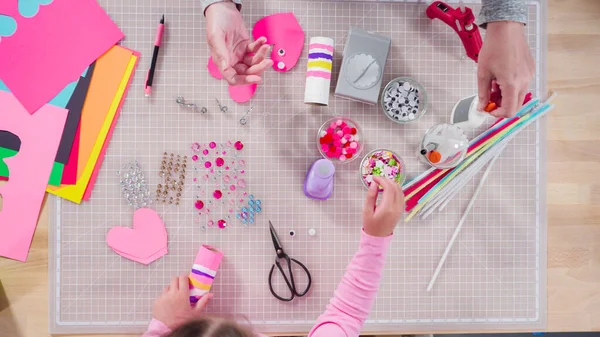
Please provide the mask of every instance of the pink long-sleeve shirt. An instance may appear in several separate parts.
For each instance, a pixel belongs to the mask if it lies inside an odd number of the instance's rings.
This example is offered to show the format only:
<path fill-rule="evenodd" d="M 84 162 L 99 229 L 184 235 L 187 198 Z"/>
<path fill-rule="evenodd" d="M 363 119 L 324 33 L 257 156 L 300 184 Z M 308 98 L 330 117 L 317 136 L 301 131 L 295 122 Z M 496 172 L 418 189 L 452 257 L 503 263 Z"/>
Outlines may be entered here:
<path fill-rule="evenodd" d="M 317 320 L 316 324 L 309 333 L 309 337 L 346 337 L 359 336 L 361 328 L 368 316 L 380 282 L 387 252 L 392 236 L 380 238 L 368 235 L 363 230 L 358 250 L 349 265 L 344 276 L 336 290 L 334 295 L 325 311 Z M 160 337 L 170 334 L 171 330 L 163 323 L 154 318 L 150 323 L 147 332 L 141 337 Z M 257 337 L 263 335 L 257 333 Z"/>

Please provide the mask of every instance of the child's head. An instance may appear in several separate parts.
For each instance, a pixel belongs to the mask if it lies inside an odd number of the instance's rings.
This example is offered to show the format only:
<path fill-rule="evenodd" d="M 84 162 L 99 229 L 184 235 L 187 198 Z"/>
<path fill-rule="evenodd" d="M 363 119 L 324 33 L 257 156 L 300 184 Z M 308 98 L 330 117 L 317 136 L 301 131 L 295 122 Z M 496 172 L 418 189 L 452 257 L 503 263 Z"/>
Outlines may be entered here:
<path fill-rule="evenodd" d="M 222 318 L 204 317 L 203 318 L 191 321 L 181 326 L 165 337 L 254 337 L 253 332 L 249 329 L 243 327 L 234 321 Z"/>

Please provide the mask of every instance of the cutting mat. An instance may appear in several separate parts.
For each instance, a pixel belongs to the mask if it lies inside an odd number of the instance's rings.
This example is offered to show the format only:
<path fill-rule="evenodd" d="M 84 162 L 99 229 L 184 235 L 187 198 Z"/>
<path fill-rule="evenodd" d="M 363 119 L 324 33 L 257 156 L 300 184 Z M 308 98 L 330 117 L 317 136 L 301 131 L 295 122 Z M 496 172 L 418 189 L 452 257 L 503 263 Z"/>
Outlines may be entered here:
<path fill-rule="evenodd" d="M 293 11 L 309 37 L 330 36 L 336 40 L 335 72 L 336 79 L 347 32 L 351 25 L 393 37 L 383 83 L 397 76 L 411 76 L 423 84 L 431 98 L 427 114 L 415 123 L 402 126 L 391 123 L 379 108 L 332 97 L 329 107 L 310 107 L 303 104 L 306 47 L 297 67 L 289 73 L 268 72 L 253 101 L 238 106 L 228 98 L 227 84 L 209 77 L 206 68 L 208 50 L 205 41 L 205 22 L 200 8 L 194 1 L 174 0 L 119 1 L 103 0 L 99 1 L 126 34 L 124 45 L 144 53 L 121 115 L 90 202 L 79 205 L 51 198 L 50 323 L 52 332 L 140 332 L 147 326 L 153 301 L 174 274 L 188 273 L 199 246 L 205 243 L 222 248 L 226 257 L 213 288 L 215 295 L 208 312 L 251 322 L 261 332 L 307 332 L 327 304 L 359 242 L 360 214 L 365 191 L 358 177 L 358 161 L 337 168 L 334 196 L 326 202 L 311 201 L 302 194 L 302 183 L 309 165 L 320 156 L 315 142 L 318 126 L 334 114 L 352 117 L 363 129 L 367 150 L 385 146 L 402 155 L 411 177 L 427 169 L 416 160 L 415 150 L 422 133 L 433 124 L 448 121 L 450 109 L 460 98 L 476 93 L 476 65 L 465 57 L 457 35 L 438 21 L 432 22 L 424 16 L 425 3 L 250 0 L 242 10 L 248 27 L 267 14 Z M 519 135 L 504 152 L 493 169 L 432 292 L 425 289 L 477 181 L 468 184 L 445 212 L 426 219 L 398 225 L 379 292 L 364 332 L 395 331 L 534 329 L 545 326 L 546 306 L 545 123 L 541 121 Z M 263 210 L 253 225 L 245 226 L 232 218 L 227 229 L 204 228 L 208 220 L 230 216 L 226 206 L 215 207 L 210 215 L 198 215 L 193 204 L 200 191 L 208 187 L 193 181 L 194 171 L 190 169 L 180 205 L 152 205 L 165 221 L 169 236 L 169 254 L 147 267 L 119 257 L 106 246 L 105 237 L 110 227 L 131 225 L 133 211 L 121 196 L 117 172 L 124 163 L 137 159 L 148 178 L 152 192 L 159 181 L 158 173 L 163 152 L 192 155 L 191 144 L 196 141 L 204 145 L 211 141 L 226 145 L 228 140 L 244 142 L 246 191 L 262 200 Z M 307 264 L 315 280 L 310 295 L 290 303 L 279 302 L 270 295 L 266 280 L 274 256 L 266 220 L 273 221 L 289 254 Z M 529 2 L 528 38 L 538 69 L 532 88 L 537 95 L 545 92 L 545 3 Z M 143 87 L 157 22 L 165 14 L 167 26 L 151 99 L 143 98 Z M 208 108 L 207 114 L 197 114 L 174 103 L 177 95 Z M 238 121 L 252 105 L 248 125 L 242 126 Z M 214 99 L 229 107 L 227 113 L 220 112 Z M 307 233 L 311 227 L 318 233 L 312 238 Z M 298 233 L 292 238 L 285 234 L 291 229 Z"/>

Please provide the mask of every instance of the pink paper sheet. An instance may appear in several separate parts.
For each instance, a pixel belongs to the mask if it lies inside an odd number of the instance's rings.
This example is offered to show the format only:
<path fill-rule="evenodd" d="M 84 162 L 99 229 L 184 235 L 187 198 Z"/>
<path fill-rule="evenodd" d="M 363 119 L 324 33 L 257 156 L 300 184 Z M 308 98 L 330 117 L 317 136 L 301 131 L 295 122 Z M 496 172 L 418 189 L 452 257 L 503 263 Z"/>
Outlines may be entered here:
<path fill-rule="evenodd" d="M 253 29 L 253 36 L 255 40 L 261 37 L 267 37 L 267 44 L 272 45 L 271 59 L 273 60 L 273 68 L 277 71 L 282 72 L 286 72 L 290 70 L 295 66 L 299 59 L 303 49 L 305 40 L 305 35 L 303 30 L 293 13 L 279 13 L 264 17 L 257 22 Z"/>
<path fill-rule="evenodd" d="M 48 102 L 68 84 L 79 78 L 84 69 L 125 36 L 95 0 L 55 0 L 50 4 L 39 7 L 38 13 L 29 19 L 20 15 L 17 1 L 12 1 L 0 1 L 0 13 L 13 18 L 17 23 L 17 29 L 15 33 L 0 40 L 0 77 L 29 113 L 33 113 Z"/>
<path fill-rule="evenodd" d="M 64 168 L 61 183 L 67 185 L 72 185 L 76 183 L 77 175 L 77 171 L 78 167 L 77 167 L 79 152 L 80 126 L 79 125 L 74 138 L 72 149 L 68 160 Z M 109 130 L 109 136 L 111 133 Z M 92 178 L 94 177 L 92 174 Z"/>
<path fill-rule="evenodd" d="M 123 105 L 132 81 L 137 67 L 140 62 L 136 62 L 134 67 L 133 72 L 129 79 L 128 83 L 114 117 L 109 130 L 103 146 L 98 158 L 89 182 L 82 199 L 85 200 L 89 200 L 98 175 L 103 162 L 103 159 L 105 155 L 118 119 Z M 138 61 L 141 53 L 131 50 L 132 54 L 138 57 Z"/>
<path fill-rule="evenodd" d="M 257 84 L 251 84 L 249 85 L 229 86 L 229 92 L 230 96 L 235 102 L 240 103 L 244 103 L 249 101 L 254 95 L 257 89 Z M 223 79 L 223 77 L 215 63 L 213 62 L 212 57 L 209 57 L 207 68 L 211 76 L 217 79 Z"/>
<path fill-rule="evenodd" d="M 45 192 L 64 127 L 68 110 L 50 105 L 45 105 L 34 115 L 30 115 L 19 102 L 13 94 L 0 90 L 0 130 L 10 131 L 21 139 L 21 148 L 16 155 L 5 160 L 10 170 L 10 180 L 4 185 L 0 187 L 0 194 L 3 198 L 3 205 L 0 214 L 0 256 L 22 261 L 26 261 L 38 218 Z"/>
<path fill-rule="evenodd" d="M 107 235 L 107 244 L 118 254 L 126 258 L 146 265 L 166 254 L 167 254 L 167 233 L 163 222 L 158 214 L 154 210 L 146 208 L 142 208 L 135 211 L 133 218 L 133 228 L 119 227 L 115 227 L 111 228 Z"/>

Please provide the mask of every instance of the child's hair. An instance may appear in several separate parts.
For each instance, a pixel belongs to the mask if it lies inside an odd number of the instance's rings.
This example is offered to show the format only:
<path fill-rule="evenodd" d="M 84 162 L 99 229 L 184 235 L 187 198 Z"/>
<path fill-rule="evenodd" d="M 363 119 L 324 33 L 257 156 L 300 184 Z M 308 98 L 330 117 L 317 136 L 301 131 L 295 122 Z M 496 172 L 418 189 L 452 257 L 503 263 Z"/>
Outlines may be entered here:
<path fill-rule="evenodd" d="M 165 337 L 254 337 L 253 332 L 249 329 L 242 326 L 235 321 L 221 318 L 206 317 L 191 321 L 181 326 Z"/>

